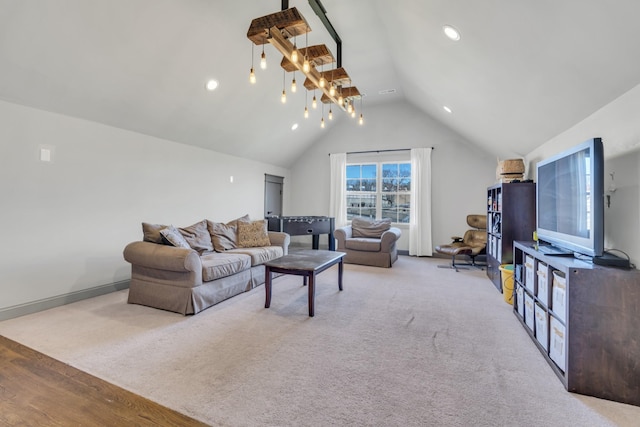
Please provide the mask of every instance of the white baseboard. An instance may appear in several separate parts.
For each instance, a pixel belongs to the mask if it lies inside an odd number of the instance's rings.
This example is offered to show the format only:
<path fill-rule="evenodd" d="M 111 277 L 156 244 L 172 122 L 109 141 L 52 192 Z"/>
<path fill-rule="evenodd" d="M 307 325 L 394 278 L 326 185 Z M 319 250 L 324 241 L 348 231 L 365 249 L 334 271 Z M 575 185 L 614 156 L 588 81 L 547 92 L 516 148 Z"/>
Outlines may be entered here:
<path fill-rule="evenodd" d="M 9 319 L 41 311 L 60 306 L 109 293 L 129 288 L 129 280 L 109 284 L 48 298 L 28 303 L 18 305 L 2 309 L 0 309 L 0 321 Z"/>

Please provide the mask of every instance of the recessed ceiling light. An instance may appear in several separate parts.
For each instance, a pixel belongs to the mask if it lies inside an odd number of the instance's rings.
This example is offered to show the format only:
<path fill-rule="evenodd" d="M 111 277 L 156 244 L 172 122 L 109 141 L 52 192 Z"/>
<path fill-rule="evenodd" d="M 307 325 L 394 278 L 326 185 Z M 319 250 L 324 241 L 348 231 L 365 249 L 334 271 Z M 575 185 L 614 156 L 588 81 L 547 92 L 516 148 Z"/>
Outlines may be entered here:
<path fill-rule="evenodd" d="M 454 27 L 450 25 L 443 25 L 443 30 L 446 36 L 450 39 L 454 41 L 458 41 L 461 37 L 459 31 Z"/>
<path fill-rule="evenodd" d="M 445 105 L 444 107 L 443 105 L 443 109 L 448 113 L 452 113 L 451 107 L 450 109 L 449 107 Z"/>
<path fill-rule="evenodd" d="M 205 86 L 207 90 L 211 91 L 215 90 L 218 86 L 218 82 L 216 80 L 212 79 L 208 81 L 207 82 Z"/>
<path fill-rule="evenodd" d="M 297 129 L 298 127 L 298 123 L 294 123 L 291 127 L 292 132 L 293 131 Z"/>

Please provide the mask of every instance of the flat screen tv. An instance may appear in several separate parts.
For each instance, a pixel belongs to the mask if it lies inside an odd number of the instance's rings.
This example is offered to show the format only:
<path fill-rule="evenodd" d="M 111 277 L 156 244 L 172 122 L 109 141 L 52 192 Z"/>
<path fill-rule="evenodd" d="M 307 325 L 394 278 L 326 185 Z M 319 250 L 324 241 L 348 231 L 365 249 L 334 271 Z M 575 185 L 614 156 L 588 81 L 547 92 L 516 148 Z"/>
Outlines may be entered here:
<path fill-rule="evenodd" d="M 539 240 L 551 244 L 551 248 L 545 247 L 547 253 L 559 255 L 563 252 L 584 254 L 590 256 L 602 256 L 604 251 L 604 158 L 602 140 L 598 138 L 592 138 L 572 148 L 537 163 L 537 235 Z M 559 248 L 556 254 L 553 248 Z"/>

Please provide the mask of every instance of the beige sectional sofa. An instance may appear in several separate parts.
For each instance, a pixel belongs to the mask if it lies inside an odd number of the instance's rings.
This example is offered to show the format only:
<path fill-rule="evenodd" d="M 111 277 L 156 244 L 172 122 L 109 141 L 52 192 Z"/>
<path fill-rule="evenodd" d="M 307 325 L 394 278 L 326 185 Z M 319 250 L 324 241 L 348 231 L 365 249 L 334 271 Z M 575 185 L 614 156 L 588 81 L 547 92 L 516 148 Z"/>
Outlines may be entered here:
<path fill-rule="evenodd" d="M 131 280 L 129 289 L 128 302 L 186 314 L 195 314 L 215 304 L 263 284 L 265 280 L 264 262 L 287 254 L 290 238 L 287 233 L 267 231 L 266 220 L 252 221 L 246 216 L 225 224 L 204 220 L 188 227 L 178 228 L 171 226 L 143 223 L 143 240 L 129 243 L 123 251 L 124 259 L 131 264 Z"/>

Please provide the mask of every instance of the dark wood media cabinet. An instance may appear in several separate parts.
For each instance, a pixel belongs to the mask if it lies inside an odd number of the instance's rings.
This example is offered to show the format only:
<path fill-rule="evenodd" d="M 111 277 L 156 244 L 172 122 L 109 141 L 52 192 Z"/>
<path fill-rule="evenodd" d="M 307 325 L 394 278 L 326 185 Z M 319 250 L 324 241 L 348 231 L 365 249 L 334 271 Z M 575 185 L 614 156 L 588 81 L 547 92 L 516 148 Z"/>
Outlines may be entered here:
<path fill-rule="evenodd" d="M 502 292 L 501 272 L 499 268 L 503 264 L 512 264 L 513 242 L 517 240 L 528 240 L 533 238 L 533 232 L 536 228 L 536 183 L 506 183 L 493 185 L 487 189 L 488 204 L 487 211 L 487 264 L 486 273 L 497 289 Z"/>
<path fill-rule="evenodd" d="M 531 337 L 551 367 L 568 391 L 624 403 L 640 406 L 640 272 L 596 265 L 570 257 L 547 256 L 534 249 L 534 242 L 516 241 L 514 245 L 513 260 L 515 267 L 515 284 L 514 313 Z"/>

